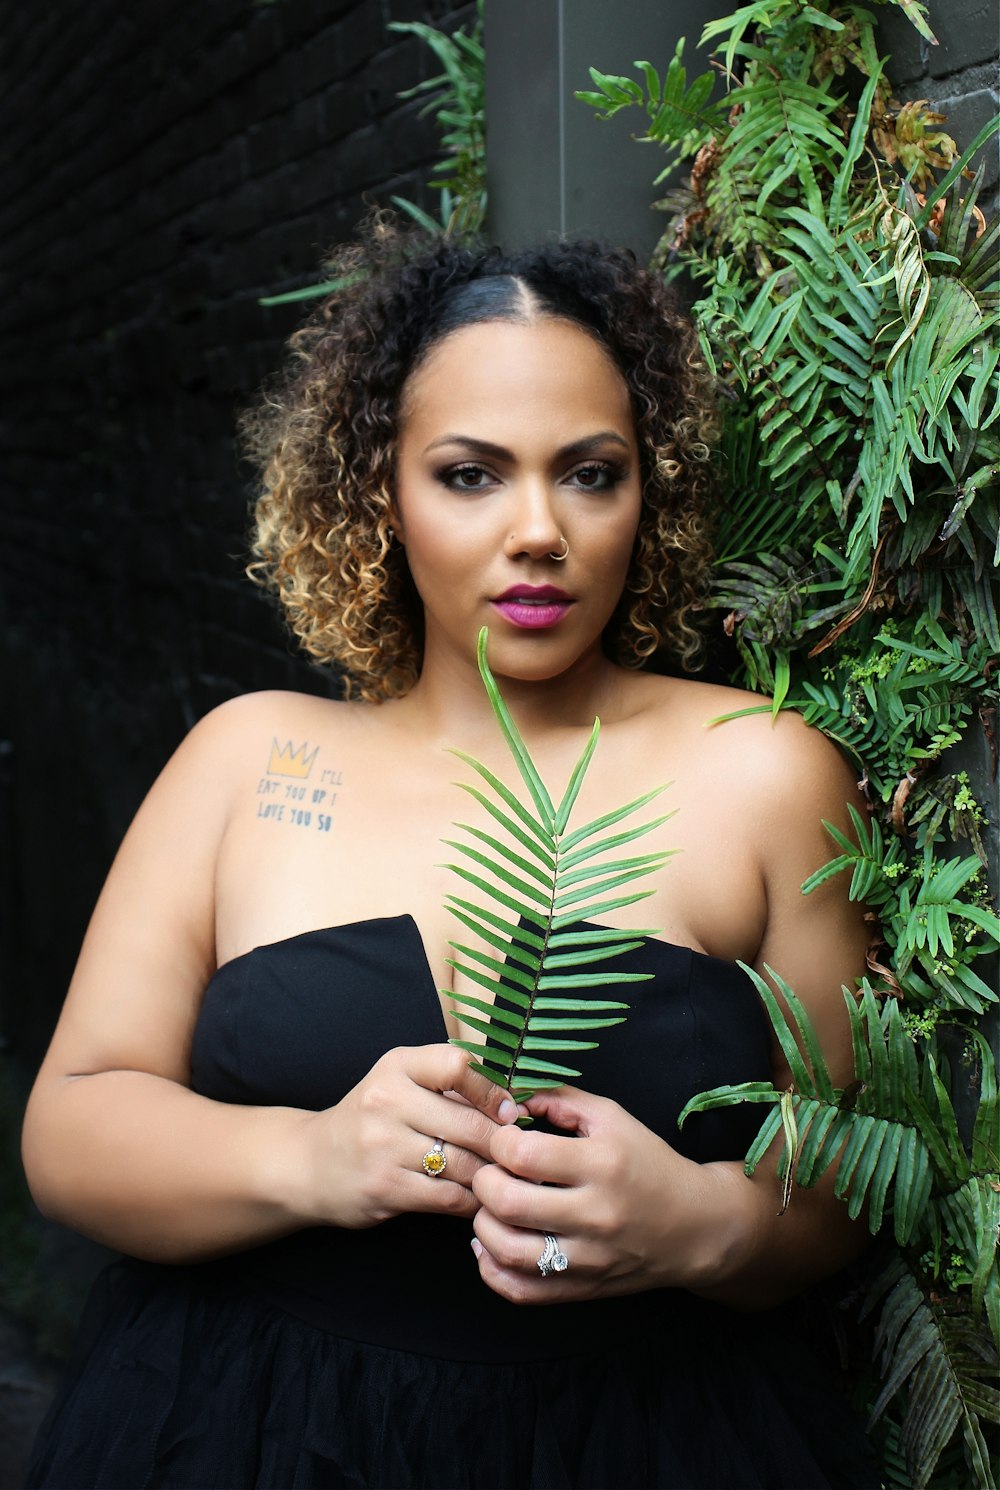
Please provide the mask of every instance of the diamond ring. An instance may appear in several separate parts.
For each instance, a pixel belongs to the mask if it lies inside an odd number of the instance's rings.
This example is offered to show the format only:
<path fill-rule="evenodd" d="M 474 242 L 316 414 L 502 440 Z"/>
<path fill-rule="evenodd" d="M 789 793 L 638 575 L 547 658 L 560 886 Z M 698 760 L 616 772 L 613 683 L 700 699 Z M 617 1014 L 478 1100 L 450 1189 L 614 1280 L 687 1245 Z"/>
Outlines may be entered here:
<path fill-rule="evenodd" d="M 556 1236 L 546 1233 L 544 1237 L 544 1244 L 542 1252 L 537 1261 L 537 1266 L 544 1277 L 553 1272 L 564 1272 L 568 1269 L 569 1261 L 566 1255 L 560 1248 Z"/>

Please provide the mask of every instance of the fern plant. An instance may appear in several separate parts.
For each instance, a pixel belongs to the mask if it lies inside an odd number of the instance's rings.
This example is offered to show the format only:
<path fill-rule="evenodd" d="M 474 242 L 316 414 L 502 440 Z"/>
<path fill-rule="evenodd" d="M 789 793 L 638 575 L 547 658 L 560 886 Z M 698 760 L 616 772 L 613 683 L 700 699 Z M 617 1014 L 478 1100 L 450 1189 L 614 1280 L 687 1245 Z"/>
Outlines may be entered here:
<path fill-rule="evenodd" d="M 955 1461 L 945 1484 L 962 1485 L 971 1470 L 976 1485 L 992 1486 L 994 1457 L 984 1431 L 997 1417 L 996 1362 L 976 1328 L 976 1317 L 957 1300 L 928 1295 L 904 1258 L 897 1255 L 882 1273 L 866 1300 L 866 1311 L 883 1304 L 876 1343 L 886 1381 L 871 1413 L 876 1424 L 895 1395 L 904 1390 L 905 1408 L 900 1430 L 892 1436 L 907 1447 L 902 1464 L 911 1476 L 900 1484 L 928 1484 L 943 1453 L 942 1446 L 959 1434 L 965 1450 L 965 1464 Z"/>
<path fill-rule="evenodd" d="M 826 0 L 755 0 L 707 25 L 701 41 L 717 49 L 714 68 L 693 76 L 680 42 L 664 74 L 642 61 L 631 79 L 595 72 L 582 99 L 605 115 L 638 108 L 670 171 L 687 160 L 691 175 L 658 203 L 670 220 L 653 260 L 668 279 L 682 272 L 696 285 L 694 313 L 705 353 L 724 393 L 723 486 L 715 601 L 733 646 L 734 679 L 771 697 L 757 709 L 795 707 L 855 761 L 862 795 L 853 814 L 856 840 L 835 833 L 831 861 L 802 887 L 807 894 L 834 874 L 850 873 L 850 896 L 865 903 L 882 928 L 869 951 L 870 978 L 852 1015 L 858 1080 L 843 1092 L 832 1089 L 789 989 L 790 1029 L 768 984 L 760 989 L 795 1076 L 791 1092 L 720 1090 L 699 1101 L 759 1100 L 772 1108 L 747 1162 L 754 1164 L 781 1133 L 785 1192 L 834 1168 L 838 1195 L 892 1232 L 894 1252 L 867 1304 L 873 1357 L 885 1380 L 868 1398 L 888 1485 L 995 1484 L 985 1438 L 997 1420 L 997 1401 L 984 1384 L 1000 1339 L 996 1246 L 1000 1186 L 994 1053 L 979 1024 L 997 1005 L 994 960 L 1000 935 L 983 842 L 991 816 L 949 754 L 983 726 L 988 749 L 998 702 L 997 564 L 1000 559 L 1000 352 L 996 345 L 1000 225 L 985 220 L 968 162 L 998 128 L 995 120 L 961 150 L 926 103 L 898 104 L 880 56 L 871 9 Z M 933 39 L 925 5 L 906 0 L 900 6 L 926 38 Z"/>
<path fill-rule="evenodd" d="M 896 1394 L 904 1388 L 906 1400 L 902 1439 L 915 1484 L 925 1485 L 947 1443 L 960 1427 L 977 1484 L 992 1484 L 985 1434 L 1000 1421 L 1000 1397 L 996 1385 L 1000 1345 L 1000 1269 L 997 1258 L 1000 1199 L 997 1140 L 1000 1112 L 994 1067 L 987 1044 L 979 1035 L 979 1104 L 969 1153 L 961 1141 L 939 1053 L 930 1045 L 919 1063 L 896 1001 L 878 1002 L 867 979 L 859 1002 L 845 989 L 855 1054 L 855 1080 L 845 1089 L 834 1088 L 808 1015 L 785 981 L 767 968 L 792 1019 L 790 1023 L 767 980 L 745 967 L 757 987 L 792 1073 L 791 1089 L 778 1093 L 770 1083 L 746 1083 L 717 1088 L 692 1098 L 679 1117 L 681 1125 L 691 1113 L 748 1101 L 773 1107 L 746 1156 L 745 1171 L 750 1175 L 777 1137 L 784 1137 L 779 1168 L 787 1207 L 793 1181 L 810 1188 L 835 1165 L 835 1194 L 846 1202 L 853 1219 L 864 1213 L 873 1234 L 889 1216 L 895 1241 L 904 1249 L 931 1226 L 940 1252 L 941 1236 L 949 1230 L 962 1236 L 962 1259 L 975 1259 L 974 1269 L 952 1299 L 921 1289 L 921 1274 L 898 1252 L 870 1289 L 864 1312 L 884 1301 L 875 1344 L 886 1380 L 872 1408 L 871 1421 L 877 1423 Z M 984 1310 L 990 1327 L 985 1333 L 976 1326 Z"/>
<path fill-rule="evenodd" d="M 618 857 L 618 853 L 666 821 L 672 813 L 609 833 L 660 794 L 659 787 L 571 831 L 569 821 L 600 736 L 598 719 L 557 807 L 543 783 L 501 695 L 487 661 L 488 630 L 484 626 L 478 638 L 477 662 L 494 715 L 527 791 L 530 808 L 487 767 L 461 750 L 453 751 L 488 787 L 460 783 L 502 830 L 503 839 L 467 823 L 455 824 L 466 837 L 445 840 L 465 861 L 446 866 L 480 894 L 477 901 L 449 893 L 444 904 L 479 945 L 451 940 L 450 966 L 493 996 L 489 1001 L 467 993 L 442 990 L 443 996 L 462 1006 L 462 1021 L 480 1034 L 480 1040 L 454 1039 L 450 1042 L 473 1054 L 472 1068 L 504 1087 L 519 1101 L 581 1075 L 561 1061 L 577 1052 L 597 1048 L 593 1033 L 623 1022 L 628 1004 L 595 996 L 610 986 L 645 981 L 651 974 L 603 969 L 604 962 L 635 949 L 656 931 L 621 931 L 591 924 L 593 920 L 648 897 L 653 891 L 629 889 L 636 880 L 660 869 L 672 851 Z M 600 961 L 602 972 L 587 971 L 588 965 Z"/>
<path fill-rule="evenodd" d="M 486 208 L 485 115 L 485 54 L 483 42 L 483 0 L 477 0 L 475 21 L 468 35 L 463 27 L 449 34 L 421 22 L 390 22 L 388 30 L 416 36 L 432 50 L 443 71 L 398 94 L 404 99 L 430 94 L 420 117 L 432 112 L 439 128 L 444 156 L 434 167 L 429 185 L 440 194 L 438 220 L 407 199 L 395 195 L 390 200 L 427 232 L 473 237 L 483 226 Z"/>
<path fill-rule="evenodd" d="M 432 50 L 443 71 L 397 94 L 400 99 L 429 95 L 418 117 L 434 114 L 444 155 L 434 166 L 429 186 L 440 193 L 437 219 L 409 199 L 394 195 L 389 199 L 421 229 L 430 234 L 446 233 L 461 237 L 473 237 L 484 224 L 486 208 L 485 111 L 485 54 L 483 42 L 483 0 L 477 0 L 475 20 L 468 33 L 463 26 L 450 34 L 421 22 L 390 22 L 387 30 L 416 37 Z M 259 305 L 272 306 L 302 302 L 336 293 L 354 282 L 353 277 L 340 276 L 296 289 L 259 298 Z"/>

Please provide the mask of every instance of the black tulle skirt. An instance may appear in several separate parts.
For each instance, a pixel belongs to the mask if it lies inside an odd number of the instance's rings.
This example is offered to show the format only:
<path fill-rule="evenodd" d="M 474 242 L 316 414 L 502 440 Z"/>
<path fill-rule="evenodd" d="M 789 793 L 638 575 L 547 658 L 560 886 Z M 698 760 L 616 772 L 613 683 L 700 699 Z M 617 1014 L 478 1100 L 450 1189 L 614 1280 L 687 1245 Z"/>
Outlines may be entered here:
<path fill-rule="evenodd" d="M 776 1316 L 743 1316 L 676 1294 L 674 1308 L 628 1340 L 575 1342 L 574 1353 L 539 1359 L 460 1360 L 354 1340 L 306 1322 L 228 1267 L 165 1268 L 125 1261 L 107 1270 L 94 1291 L 66 1383 L 40 1432 L 28 1487 L 99 1487 L 103 1490 L 328 1487 L 463 1487 L 503 1487 L 688 1490 L 872 1490 L 878 1486 L 863 1435 L 816 1362 Z"/>

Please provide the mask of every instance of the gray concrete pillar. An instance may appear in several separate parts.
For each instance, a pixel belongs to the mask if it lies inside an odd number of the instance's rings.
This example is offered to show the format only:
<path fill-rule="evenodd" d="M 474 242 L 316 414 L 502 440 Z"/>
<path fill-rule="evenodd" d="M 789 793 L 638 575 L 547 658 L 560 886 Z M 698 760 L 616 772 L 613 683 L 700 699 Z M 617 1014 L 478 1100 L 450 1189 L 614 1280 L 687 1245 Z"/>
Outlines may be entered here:
<path fill-rule="evenodd" d="M 704 23 L 724 10 L 721 0 L 547 0 L 488 0 L 486 7 L 486 118 L 489 170 L 489 236 L 511 248 L 552 235 L 591 234 L 631 248 L 646 259 L 666 225 L 663 215 L 651 209 L 657 194 L 651 185 L 664 163 L 657 146 L 632 144 L 630 136 L 643 134 L 646 115 L 631 109 L 605 122 L 573 97 L 575 91 L 592 87 L 587 67 L 633 76 L 635 59 L 649 60 L 662 76 L 682 34 L 690 77 L 707 68 L 707 56 L 695 50 Z"/>

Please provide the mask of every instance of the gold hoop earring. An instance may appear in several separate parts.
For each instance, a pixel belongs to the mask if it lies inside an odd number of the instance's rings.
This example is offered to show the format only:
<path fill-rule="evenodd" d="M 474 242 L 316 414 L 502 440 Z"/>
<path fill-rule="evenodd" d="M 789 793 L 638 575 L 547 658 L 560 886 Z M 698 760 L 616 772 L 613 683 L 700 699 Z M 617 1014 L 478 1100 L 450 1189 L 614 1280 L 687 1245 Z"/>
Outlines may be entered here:
<path fill-rule="evenodd" d="M 562 563 L 567 558 L 570 550 L 568 542 L 564 536 L 560 535 L 565 550 L 559 554 L 550 551 L 548 556 L 555 562 Z"/>

